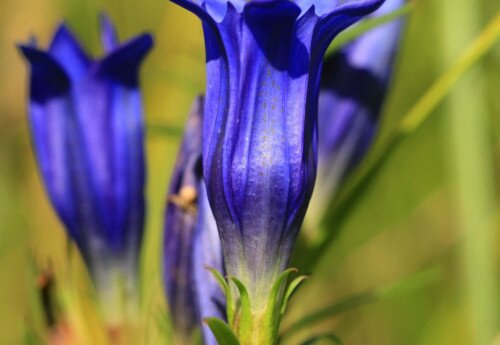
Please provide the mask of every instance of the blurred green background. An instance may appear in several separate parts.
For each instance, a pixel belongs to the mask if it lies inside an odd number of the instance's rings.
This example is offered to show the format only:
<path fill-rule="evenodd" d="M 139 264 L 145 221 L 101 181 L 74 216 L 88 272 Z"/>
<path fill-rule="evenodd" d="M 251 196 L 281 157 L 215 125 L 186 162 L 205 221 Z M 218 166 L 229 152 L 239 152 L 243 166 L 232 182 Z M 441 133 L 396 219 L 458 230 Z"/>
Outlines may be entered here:
<path fill-rule="evenodd" d="M 344 209 L 342 222 L 328 221 L 321 226 L 324 230 L 337 232 L 316 266 L 305 268 L 313 274 L 293 300 L 284 328 L 318 308 L 345 301 L 346 310 L 286 339 L 288 344 L 296 344 L 314 334 L 333 332 L 347 344 L 417 345 L 442 344 L 491 344 L 500 327 L 497 276 L 500 260 L 498 228 L 498 203 L 500 172 L 500 51 L 498 44 L 453 86 L 453 88 L 423 124 L 393 147 L 381 166 Z M 167 184 L 179 142 L 179 134 L 191 102 L 204 88 L 204 54 L 201 25 L 193 15 L 165 0 L 2 0 L 0 4 L 0 334 L 0 344 L 21 344 L 26 326 L 30 321 L 30 292 L 36 284 L 31 270 L 33 258 L 40 268 L 51 262 L 57 272 L 67 268 L 67 241 L 63 230 L 49 204 L 39 178 L 31 149 L 26 117 L 27 69 L 14 45 L 35 34 L 43 46 L 47 45 L 57 24 L 64 18 L 93 55 L 100 54 L 97 29 L 97 14 L 107 11 L 116 24 L 122 39 L 146 30 L 154 33 L 156 46 L 144 66 L 141 76 L 148 127 L 148 227 L 143 258 L 143 288 L 145 309 L 157 310 L 163 306 L 160 273 L 161 225 Z M 440 75 L 451 66 L 498 12 L 500 6 L 496 0 L 417 0 L 410 15 L 389 98 L 386 104 L 378 143 L 384 139 Z M 378 294 L 366 303 L 351 296 L 393 285 L 391 292 Z"/>

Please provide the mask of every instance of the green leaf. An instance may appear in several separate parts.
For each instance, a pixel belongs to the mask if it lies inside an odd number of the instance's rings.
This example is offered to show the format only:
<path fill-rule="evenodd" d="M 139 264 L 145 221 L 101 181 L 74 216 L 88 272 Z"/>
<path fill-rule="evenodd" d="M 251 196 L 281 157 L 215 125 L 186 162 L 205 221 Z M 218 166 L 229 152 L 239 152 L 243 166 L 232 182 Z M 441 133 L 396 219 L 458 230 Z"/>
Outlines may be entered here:
<path fill-rule="evenodd" d="M 232 297 L 231 290 L 229 286 L 224 278 L 217 269 L 209 266 L 204 267 L 210 271 L 215 278 L 225 295 L 226 299 L 226 315 L 230 324 L 234 322 L 235 311 L 234 302 Z"/>
<path fill-rule="evenodd" d="M 281 315 L 283 316 L 286 310 L 288 303 L 289 300 L 294 293 L 302 283 L 303 282 L 308 279 L 308 276 L 304 275 L 300 275 L 302 276 L 297 277 L 292 281 L 288 287 L 283 299 L 283 302 L 281 308 Z"/>
<path fill-rule="evenodd" d="M 219 345 L 240 345 L 240 344 L 236 336 L 227 324 L 223 321 L 217 318 L 213 317 L 211 318 L 207 318 L 203 320 L 209 327 L 214 335 Z"/>
<path fill-rule="evenodd" d="M 486 27 L 482 32 L 469 46 L 460 57 L 432 86 L 407 114 L 401 122 L 396 131 L 402 134 L 407 134 L 414 131 L 424 122 L 431 112 L 443 99 L 450 91 L 457 81 L 489 51 L 493 47 L 500 37 L 500 14 L 497 14 Z"/>
<path fill-rule="evenodd" d="M 495 169 L 497 162 L 493 159 L 497 151 L 493 149 L 490 137 L 491 124 L 484 86 L 487 79 L 482 66 L 477 66 L 472 73 L 468 73 L 462 82 L 457 85 L 446 104 L 448 111 L 447 128 L 450 132 L 448 150 L 452 175 L 452 191 L 455 198 L 456 228 L 463 236 L 461 240 L 462 269 L 463 279 L 459 282 L 463 283 L 464 298 L 468 307 L 468 325 L 473 331 L 473 339 L 470 343 L 481 344 L 491 344 L 497 336 L 500 319 L 499 307 L 498 250 L 498 228 L 493 220 L 498 210 L 496 187 L 498 180 Z M 454 11 L 446 22 L 440 23 L 443 34 L 443 61 L 454 54 L 457 49 L 463 45 L 468 33 L 476 28 L 481 19 L 482 4 L 474 1 L 458 0 L 451 3 L 444 2 L 440 10 L 445 15 Z M 500 12 L 498 12 L 492 28 L 490 40 L 498 40 L 500 29 Z M 457 78 L 455 74 L 451 74 L 443 82 L 443 88 Z M 468 60 L 474 60 L 472 53 Z"/>
<path fill-rule="evenodd" d="M 236 286 L 239 292 L 240 296 L 240 308 L 238 324 L 238 336 L 242 339 L 250 339 L 253 327 L 253 322 L 252 317 L 250 300 L 248 292 L 245 286 L 238 278 L 234 277 L 230 277 Z"/>
<path fill-rule="evenodd" d="M 299 271 L 295 268 L 289 268 L 282 273 L 274 283 L 271 289 L 264 317 L 264 324 L 268 327 L 271 332 L 269 335 L 270 339 L 276 339 L 281 319 L 280 315 L 281 307 L 280 308 L 279 294 L 289 274 Z"/>

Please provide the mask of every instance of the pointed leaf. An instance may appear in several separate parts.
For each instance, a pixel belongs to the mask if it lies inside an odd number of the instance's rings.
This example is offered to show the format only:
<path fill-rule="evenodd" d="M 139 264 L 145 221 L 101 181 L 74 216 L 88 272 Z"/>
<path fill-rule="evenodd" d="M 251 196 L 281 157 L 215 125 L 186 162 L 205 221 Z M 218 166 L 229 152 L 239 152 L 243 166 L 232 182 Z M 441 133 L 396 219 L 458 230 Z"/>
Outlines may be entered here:
<path fill-rule="evenodd" d="M 238 329 L 240 334 L 239 333 L 240 338 L 246 339 L 250 339 L 251 335 L 252 328 L 252 318 L 250 300 L 248 292 L 244 284 L 240 280 L 235 277 L 230 277 L 236 286 L 239 292 L 240 296 L 240 310 L 241 310 L 240 314 L 239 325 Z"/>
<path fill-rule="evenodd" d="M 283 301 L 281 308 L 281 315 L 283 316 L 286 310 L 288 303 L 289 300 L 294 293 L 302 283 L 304 281 L 308 279 L 308 276 L 304 275 L 300 275 L 302 276 L 297 277 L 292 281 L 288 287 L 284 296 Z"/>
<path fill-rule="evenodd" d="M 221 320 L 217 318 L 208 318 L 204 319 L 204 323 L 206 323 L 209 327 L 213 333 L 219 345 L 240 345 L 240 344 L 236 336 L 227 324 Z"/>
<path fill-rule="evenodd" d="M 279 298 L 279 293 L 286 279 L 290 273 L 299 271 L 295 268 L 289 268 L 282 273 L 275 282 L 272 287 L 270 295 L 268 301 L 266 309 L 266 313 L 264 317 L 264 324 L 269 327 L 272 333 L 271 336 L 272 339 L 276 338 L 276 336 L 280 322 L 280 316 L 279 311 L 281 310 Z"/>
<path fill-rule="evenodd" d="M 231 324 L 234 320 L 234 315 L 235 311 L 234 302 L 232 297 L 231 290 L 225 279 L 218 270 L 209 266 L 204 267 L 210 271 L 217 281 L 225 295 L 226 299 L 226 315 L 229 323 Z"/>
<path fill-rule="evenodd" d="M 210 271 L 215 278 L 217 282 L 220 286 L 223 291 L 226 295 L 227 297 L 227 293 L 230 293 L 230 290 L 228 285 L 226 281 L 219 271 L 213 267 L 207 266 L 205 268 Z"/>

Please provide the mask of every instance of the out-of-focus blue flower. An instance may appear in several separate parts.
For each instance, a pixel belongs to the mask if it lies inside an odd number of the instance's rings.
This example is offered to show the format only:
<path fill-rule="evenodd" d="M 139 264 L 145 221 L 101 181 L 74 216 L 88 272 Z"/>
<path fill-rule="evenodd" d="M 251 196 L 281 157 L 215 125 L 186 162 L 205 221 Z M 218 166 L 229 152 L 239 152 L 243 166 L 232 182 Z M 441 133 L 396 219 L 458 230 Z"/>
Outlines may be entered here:
<path fill-rule="evenodd" d="M 72 239 L 76 242 L 98 287 L 103 289 L 112 283 L 111 269 L 122 273 L 134 284 L 143 229 L 145 207 L 143 192 L 145 176 L 143 132 L 143 113 L 138 81 L 139 66 L 153 45 L 151 35 L 144 34 L 119 45 L 112 24 L 103 16 L 102 34 L 105 56 L 97 60 L 91 59 L 84 51 L 66 25 L 59 26 L 47 52 L 33 45 L 21 45 L 20 49 L 31 66 L 29 117 L 33 146 L 43 180 L 52 204 Z"/>
<path fill-rule="evenodd" d="M 315 191 L 312 201 L 311 218 L 320 218 L 320 214 L 337 188 L 345 174 L 355 166 L 365 154 L 374 136 L 393 69 L 395 57 L 399 44 L 404 20 L 399 19 L 368 32 L 328 58 L 324 65 L 319 100 L 318 123 L 319 132 L 318 145 L 318 187 Z M 372 15 L 379 16 L 395 11 L 404 4 L 404 0 L 386 0 L 383 6 Z"/>
<path fill-rule="evenodd" d="M 324 1 L 299 0 L 294 2 L 285 0 L 242 1 L 208 0 L 204 1 L 172 0 L 202 18 L 205 36 L 207 68 L 207 84 L 203 136 L 203 167 L 208 196 L 220 233 L 226 267 L 229 274 L 240 278 L 248 288 L 254 307 L 259 308 L 266 303 L 270 287 L 282 271 L 287 267 L 291 250 L 305 213 L 313 188 L 316 173 L 317 103 L 321 65 L 324 53 L 331 40 L 341 31 L 381 5 L 384 0 Z"/>
<path fill-rule="evenodd" d="M 197 227 L 195 231 L 195 235 L 193 251 L 193 270 L 194 277 L 195 295 L 198 308 L 198 315 L 200 322 L 206 318 L 211 317 L 217 317 L 220 319 L 226 319 L 226 304 L 224 295 L 220 287 L 216 282 L 212 274 L 207 270 L 207 266 L 214 268 L 223 274 L 225 273 L 222 255 L 222 250 L 219 236 L 215 220 L 209 204 L 205 185 L 202 183 L 199 188 L 198 209 L 199 214 Z M 203 324 L 202 328 L 204 343 L 206 345 L 218 345 L 212 332 L 207 325 Z"/>
<path fill-rule="evenodd" d="M 168 203 L 166 208 L 165 221 L 164 256 L 164 277 L 167 296 L 176 335 L 180 342 L 189 342 L 195 328 L 201 325 L 201 319 L 208 316 L 217 316 L 221 318 L 223 309 L 220 304 L 223 299 L 222 293 L 216 282 L 205 267 L 210 266 L 222 271 L 222 254 L 215 221 L 208 203 L 205 189 L 202 178 L 202 168 L 201 163 L 203 103 L 203 97 L 195 101 L 189 115 L 186 125 L 184 135 L 171 180 L 167 199 Z M 216 344 L 212 334 L 204 330 L 205 344 Z"/>

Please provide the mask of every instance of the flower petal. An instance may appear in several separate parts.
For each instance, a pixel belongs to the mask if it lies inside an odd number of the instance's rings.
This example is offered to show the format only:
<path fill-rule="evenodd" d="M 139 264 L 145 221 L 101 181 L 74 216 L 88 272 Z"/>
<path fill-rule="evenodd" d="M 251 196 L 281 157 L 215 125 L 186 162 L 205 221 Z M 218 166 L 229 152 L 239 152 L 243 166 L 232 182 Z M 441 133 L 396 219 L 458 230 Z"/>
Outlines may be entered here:
<path fill-rule="evenodd" d="M 78 96 L 75 100 L 78 127 L 81 132 L 83 142 L 82 146 L 85 150 L 85 161 L 91 185 L 90 188 L 95 198 L 94 202 L 99 212 L 99 219 L 101 235 L 106 240 L 110 250 L 117 251 L 124 250 L 129 243 L 138 248 L 142 231 L 144 212 L 143 187 L 144 179 L 143 117 L 141 96 L 138 89 L 130 88 L 100 76 L 91 75 L 84 81 L 77 85 L 75 92 Z"/>
<path fill-rule="evenodd" d="M 206 268 L 211 267 L 217 270 L 223 275 L 225 274 L 222 255 L 222 250 L 217 227 L 214 217 L 209 204 L 205 185 L 202 183 L 199 188 L 198 207 L 198 220 L 194 234 L 193 257 L 193 271 L 195 292 L 198 309 L 198 317 L 200 322 L 208 317 L 215 317 L 226 320 L 226 304 L 225 297 L 220 287 L 213 276 Z M 217 345 L 216 339 L 208 326 L 203 323 L 203 337 L 205 345 Z"/>
<path fill-rule="evenodd" d="M 197 323 L 197 311 L 196 298 L 194 292 L 195 288 L 193 258 L 194 234 L 197 223 L 197 211 L 198 189 L 201 179 L 201 125 L 203 109 L 203 98 L 198 98 L 193 105 L 188 118 L 184 135 L 171 180 L 167 200 L 167 205 L 165 213 L 164 262 L 164 279 L 171 316 L 177 332 L 188 339 Z"/>
<path fill-rule="evenodd" d="M 21 45 L 19 48 L 24 56 L 29 62 L 31 67 L 30 84 L 30 97 L 32 101 L 39 103 L 44 103 L 50 99 L 57 98 L 66 94 L 69 92 L 70 84 L 69 77 L 59 63 L 48 54 L 30 46 Z"/>
<path fill-rule="evenodd" d="M 360 20 L 360 19 L 376 10 L 383 4 L 385 0 L 347 0 L 345 1 L 340 1 L 337 7 L 334 8 L 330 11 L 323 13 L 316 29 L 315 38 L 313 42 L 313 49 L 319 51 L 321 55 L 323 55 L 331 41 L 341 32 L 348 27 Z"/>
<path fill-rule="evenodd" d="M 207 4 L 174 0 L 195 13 L 203 20 L 205 34 L 207 69 L 207 85 L 203 135 L 203 165 L 208 197 L 219 229 L 227 272 L 241 278 L 248 290 L 255 308 L 264 307 L 272 283 L 287 266 L 295 238 L 302 222 L 312 191 L 316 172 L 317 122 L 317 104 L 321 65 L 324 53 L 330 41 L 342 30 L 376 8 L 383 0 L 332 1 L 332 9 L 320 16 L 316 13 L 314 4 L 302 7 L 299 3 L 283 0 L 249 1 L 241 7 L 239 2 L 228 2 L 225 12 L 211 13 Z"/>
<path fill-rule="evenodd" d="M 87 73 L 91 63 L 90 59 L 86 54 L 74 36 L 65 24 L 61 24 L 55 34 L 49 49 L 49 53 L 65 70 L 73 83 L 80 81 Z"/>
<path fill-rule="evenodd" d="M 106 53 L 113 51 L 118 44 L 119 41 L 115 26 L 110 19 L 109 16 L 104 13 L 102 13 L 99 18 L 100 23 L 101 39 L 101 43 Z"/>
<path fill-rule="evenodd" d="M 337 52 L 326 60 L 322 73 L 321 90 L 319 101 L 319 170 L 317 183 L 318 187 L 313 197 L 311 211 L 308 215 L 308 221 L 314 229 L 315 218 L 319 219 L 325 211 L 324 207 L 334 195 L 339 185 L 347 175 L 360 161 L 368 149 L 375 134 L 383 103 L 385 99 L 390 78 L 393 70 L 394 60 L 399 43 L 403 20 L 397 20 L 381 26 L 363 35 Z M 403 5 L 404 0 L 387 0 L 382 7 L 371 15 L 378 16 L 392 11 Z"/>
<path fill-rule="evenodd" d="M 137 264 L 143 228 L 144 208 L 144 174 L 142 105 L 137 84 L 138 67 L 145 53 L 150 47 L 150 39 L 141 38 L 117 49 L 99 65 L 91 62 L 66 26 L 62 24 L 57 31 L 48 52 L 43 52 L 32 46 L 19 46 L 22 52 L 31 65 L 30 107 L 29 115 L 34 150 L 49 197 L 72 239 L 76 242 L 102 298 L 107 300 L 114 284 L 114 273 L 119 272 L 123 277 L 120 287 L 129 296 L 134 296 L 137 273 Z M 117 77 L 115 72 L 125 68 L 130 68 Z M 106 64 L 117 62 L 111 68 Z"/>
<path fill-rule="evenodd" d="M 134 88 L 138 86 L 139 69 L 140 65 L 153 46 L 153 39 L 151 35 L 147 34 L 143 34 L 123 44 L 99 63 L 99 72 L 109 78 L 127 87 Z"/>

